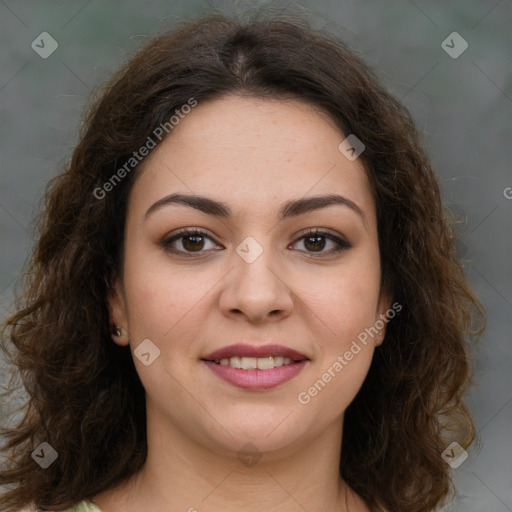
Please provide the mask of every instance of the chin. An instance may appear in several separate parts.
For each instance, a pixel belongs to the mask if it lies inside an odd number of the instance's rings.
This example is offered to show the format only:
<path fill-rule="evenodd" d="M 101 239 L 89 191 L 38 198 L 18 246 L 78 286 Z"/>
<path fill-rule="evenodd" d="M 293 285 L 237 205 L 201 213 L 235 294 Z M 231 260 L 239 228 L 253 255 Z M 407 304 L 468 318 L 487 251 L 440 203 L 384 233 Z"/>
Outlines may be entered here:
<path fill-rule="evenodd" d="M 251 445 L 255 446 L 254 450 L 263 453 L 284 450 L 291 446 L 296 446 L 299 439 L 307 435 L 303 432 L 304 424 L 299 425 L 291 419 L 290 410 L 285 410 L 279 414 L 271 416 L 265 421 L 261 418 L 257 421 L 248 417 L 241 421 L 239 417 L 235 418 L 231 421 L 223 421 L 222 427 L 216 428 L 215 432 L 208 431 L 209 443 L 216 446 L 215 450 L 225 454 L 233 453 L 237 454 L 245 449 L 252 451 Z"/>

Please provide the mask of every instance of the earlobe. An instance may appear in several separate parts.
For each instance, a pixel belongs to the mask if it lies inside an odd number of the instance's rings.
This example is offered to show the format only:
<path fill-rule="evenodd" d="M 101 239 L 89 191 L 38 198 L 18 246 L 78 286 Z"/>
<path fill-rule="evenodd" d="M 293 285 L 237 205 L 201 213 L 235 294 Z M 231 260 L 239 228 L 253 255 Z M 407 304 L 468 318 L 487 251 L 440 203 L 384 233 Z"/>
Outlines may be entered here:
<path fill-rule="evenodd" d="M 121 346 L 127 346 L 129 343 L 128 333 L 121 327 L 120 327 L 115 323 L 114 323 L 111 328 L 111 333 L 113 341 L 117 344 Z"/>
<path fill-rule="evenodd" d="M 389 312 L 391 308 L 391 304 L 392 300 L 388 293 L 382 292 L 378 303 L 376 319 L 375 325 L 376 329 L 377 327 L 378 333 L 375 338 L 375 347 L 380 346 L 384 342 L 386 331 L 386 327 L 389 320 Z"/>
<path fill-rule="evenodd" d="M 128 333 L 126 329 L 127 323 L 127 317 L 124 297 L 120 289 L 118 280 L 116 279 L 113 284 L 107 288 L 107 306 L 109 314 L 109 319 L 111 327 L 111 336 L 113 341 L 120 346 L 127 346 L 129 343 Z"/>

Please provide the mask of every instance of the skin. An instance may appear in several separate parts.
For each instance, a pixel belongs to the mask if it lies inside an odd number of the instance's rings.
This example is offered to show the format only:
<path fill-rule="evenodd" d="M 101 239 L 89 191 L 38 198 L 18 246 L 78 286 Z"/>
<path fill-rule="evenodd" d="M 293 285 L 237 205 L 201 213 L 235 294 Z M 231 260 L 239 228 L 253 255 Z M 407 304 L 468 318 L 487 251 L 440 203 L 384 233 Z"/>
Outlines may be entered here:
<path fill-rule="evenodd" d="M 343 415 L 365 379 L 375 347 L 383 341 L 385 327 L 366 344 L 306 406 L 297 400 L 298 393 L 308 390 L 348 349 L 361 332 L 375 323 L 390 307 L 390 299 L 380 292 L 380 271 L 375 203 L 362 161 L 349 161 L 337 148 L 345 136 L 327 115 L 301 101 L 257 99 L 230 95 L 197 105 L 151 153 L 130 194 L 126 224 L 124 270 L 108 299 L 111 322 L 121 327 L 121 336 L 113 336 L 114 342 L 134 349 L 147 338 L 160 349 L 160 356 L 147 367 L 134 355 L 134 361 L 147 395 L 148 458 L 140 472 L 123 485 L 93 497 L 104 512 L 152 510 L 202 512 L 234 510 L 275 512 L 312 510 L 361 512 L 371 510 L 338 476 Z M 219 347 L 251 341 L 257 346 L 272 342 L 293 348 L 310 358 L 303 370 L 289 382 L 267 390 L 243 390 L 219 379 L 200 359 Z M 335 193 L 347 197 L 363 211 L 364 219 L 346 205 L 333 205 L 279 221 L 277 214 L 282 204 L 289 200 Z M 196 194 L 227 203 L 234 215 L 221 219 L 188 206 L 169 204 L 144 217 L 151 204 L 172 193 Z M 318 228 L 352 243 L 352 247 L 334 254 L 335 243 L 324 237 L 325 246 L 316 249 L 310 238 L 302 238 L 307 228 Z M 165 249 L 160 242 L 182 228 L 201 228 L 210 238 L 178 239 L 172 245 L 179 254 Z M 247 263 L 235 250 L 248 235 L 254 238 L 264 251 L 253 263 Z M 260 458 L 245 464 L 237 455 L 250 442 Z"/>

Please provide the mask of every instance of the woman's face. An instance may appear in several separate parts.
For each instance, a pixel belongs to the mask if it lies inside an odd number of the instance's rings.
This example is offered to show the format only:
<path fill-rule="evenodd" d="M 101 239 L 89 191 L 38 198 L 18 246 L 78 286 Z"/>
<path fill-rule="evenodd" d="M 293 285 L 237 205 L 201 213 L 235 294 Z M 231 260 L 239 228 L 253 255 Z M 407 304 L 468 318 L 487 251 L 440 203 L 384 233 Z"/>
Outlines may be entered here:
<path fill-rule="evenodd" d="M 174 439 L 187 439 L 220 453 L 234 455 L 249 442 L 262 452 L 297 449 L 333 427 L 340 432 L 344 412 L 365 379 L 375 346 L 383 340 L 382 316 L 389 307 L 389 300 L 379 297 L 380 269 L 375 205 L 361 160 L 350 160 L 337 148 L 345 137 L 328 116 L 301 102 L 227 97 L 198 104 L 151 153 L 130 194 L 126 221 L 124 273 L 109 301 L 111 320 L 124 328 L 119 344 L 129 341 L 137 370 L 146 391 L 148 427 Z M 193 206 L 165 199 L 175 194 L 204 198 Z M 250 345 L 238 350 L 230 348 L 220 358 L 208 355 L 234 344 Z M 327 204 L 318 198 L 337 195 L 338 201 Z M 266 368 L 288 362 L 289 350 L 295 351 L 292 364 Z M 181 235 L 179 230 L 198 230 L 200 234 Z M 231 368 L 243 363 L 245 368 L 259 365 L 259 369 Z M 265 345 L 281 345 L 272 351 Z M 223 359 L 220 364 L 207 359 Z"/>

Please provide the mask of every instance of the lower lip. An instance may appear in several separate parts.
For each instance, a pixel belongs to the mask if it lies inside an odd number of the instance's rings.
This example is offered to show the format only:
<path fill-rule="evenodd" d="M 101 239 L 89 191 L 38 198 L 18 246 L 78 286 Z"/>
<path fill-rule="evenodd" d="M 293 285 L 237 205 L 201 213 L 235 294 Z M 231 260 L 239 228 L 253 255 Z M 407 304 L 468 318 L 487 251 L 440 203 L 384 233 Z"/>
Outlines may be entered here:
<path fill-rule="evenodd" d="M 233 385 L 244 389 L 259 390 L 272 388 L 290 380 L 298 374 L 305 366 L 308 360 L 297 361 L 291 364 L 282 366 L 267 370 L 251 369 L 247 370 L 234 368 L 229 365 L 221 365 L 211 361 L 202 360 L 216 375 L 225 381 Z"/>

